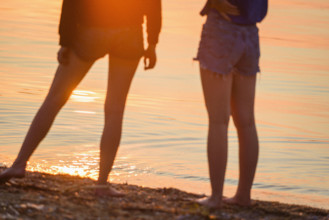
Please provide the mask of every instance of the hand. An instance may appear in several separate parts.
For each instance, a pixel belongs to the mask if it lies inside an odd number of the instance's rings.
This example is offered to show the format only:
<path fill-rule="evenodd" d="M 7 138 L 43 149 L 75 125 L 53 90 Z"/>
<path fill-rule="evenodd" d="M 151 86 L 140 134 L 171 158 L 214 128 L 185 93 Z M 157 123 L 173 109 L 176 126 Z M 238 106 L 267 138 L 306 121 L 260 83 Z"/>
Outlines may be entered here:
<path fill-rule="evenodd" d="M 154 44 L 150 44 L 144 53 L 144 69 L 146 70 L 154 68 L 155 65 L 157 60 L 155 49 L 156 45 Z"/>
<path fill-rule="evenodd" d="M 240 13 L 237 7 L 226 0 L 211 0 L 211 6 L 217 10 L 226 20 L 231 21 L 230 17 L 227 15 L 240 15 Z"/>
<path fill-rule="evenodd" d="M 61 47 L 58 52 L 57 55 L 57 59 L 59 63 L 59 64 L 66 65 L 69 63 L 69 57 L 70 49 L 66 47 Z"/>

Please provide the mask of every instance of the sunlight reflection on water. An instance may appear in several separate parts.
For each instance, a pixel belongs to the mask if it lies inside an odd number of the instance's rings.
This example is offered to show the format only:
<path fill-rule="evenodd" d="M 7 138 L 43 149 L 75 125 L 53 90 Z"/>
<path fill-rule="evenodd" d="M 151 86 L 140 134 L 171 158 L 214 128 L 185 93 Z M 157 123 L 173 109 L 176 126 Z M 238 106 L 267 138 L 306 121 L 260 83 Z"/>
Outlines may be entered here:
<path fill-rule="evenodd" d="M 92 102 L 97 101 L 95 100 L 100 98 L 96 96 L 97 94 L 95 92 L 89 91 L 75 90 L 71 96 L 71 99 L 76 102 Z"/>

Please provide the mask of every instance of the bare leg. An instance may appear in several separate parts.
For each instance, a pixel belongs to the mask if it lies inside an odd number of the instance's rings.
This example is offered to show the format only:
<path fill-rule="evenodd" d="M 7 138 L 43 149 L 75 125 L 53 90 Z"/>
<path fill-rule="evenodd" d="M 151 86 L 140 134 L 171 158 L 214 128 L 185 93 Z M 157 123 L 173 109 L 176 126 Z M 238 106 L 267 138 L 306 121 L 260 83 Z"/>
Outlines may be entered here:
<path fill-rule="evenodd" d="M 208 162 L 212 193 L 210 197 L 199 202 L 201 204 L 213 208 L 220 208 L 222 200 L 223 188 L 227 159 L 227 132 L 230 114 L 230 106 L 232 82 L 232 74 L 225 76 L 214 76 L 213 72 L 200 68 L 204 96 L 209 118 L 208 145 L 207 143 Z"/>
<path fill-rule="evenodd" d="M 100 169 L 98 181 L 99 186 L 107 183 L 108 176 L 112 168 L 117 151 L 120 143 L 124 110 L 127 96 L 133 77 L 139 62 L 139 59 L 133 60 L 126 60 L 115 57 L 110 57 L 108 87 L 105 105 L 105 124 L 101 140 L 100 153 Z M 100 189 L 96 191 L 96 194 L 112 196 L 122 196 L 122 193 L 120 193 L 111 188 L 105 190 L 100 188 Z"/>
<path fill-rule="evenodd" d="M 239 161 L 240 171 L 238 188 L 236 194 L 233 198 L 227 199 L 226 202 L 245 206 L 251 205 L 251 190 L 257 164 L 259 147 L 254 115 L 254 106 L 255 92 L 256 76 L 244 76 L 234 75 L 232 94 L 232 101 L 231 103 L 233 119 L 238 132 L 239 144 Z"/>
<path fill-rule="evenodd" d="M 33 120 L 17 157 L 11 168 L 8 169 L 0 174 L 0 182 L 5 182 L 13 177 L 24 177 L 26 164 L 32 154 L 39 144 L 47 134 L 56 116 L 70 96 L 72 92 L 83 78 L 94 62 L 87 62 L 81 61 L 73 52 L 69 52 L 69 63 L 66 65 L 59 65 L 50 89 L 46 98 Z"/>

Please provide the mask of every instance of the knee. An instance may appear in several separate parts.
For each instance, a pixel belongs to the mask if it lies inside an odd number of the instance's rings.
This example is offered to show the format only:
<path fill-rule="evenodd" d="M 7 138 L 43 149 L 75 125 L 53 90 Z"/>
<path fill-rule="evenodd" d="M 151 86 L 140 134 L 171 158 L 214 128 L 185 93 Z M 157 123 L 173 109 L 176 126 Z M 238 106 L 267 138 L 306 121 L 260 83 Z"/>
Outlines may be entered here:
<path fill-rule="evenodd" d="M 70 94 L 49 94 L 46 99 L 44 105 L 50 111 L 57 111 L 61 109 L 65 104 L 66 103 L 70 96 Z"/>
<path fill-rule="evenodd" d="M 209 115 L 209 125 L 210 127 L 214 127 L 227 128 L 229 124 L 230 116 L 231 115 L 227 114 L 225 115 Z"/>
<path fill-rule="evenodd" d="M 243 115 L 245 116 L 238 116 L 237 115 L 233 116 L 233 118 L 234 124 L 237 129 L 246 129 L 255 127 L 255 120 L 253 115 L 247 116 Z"/>

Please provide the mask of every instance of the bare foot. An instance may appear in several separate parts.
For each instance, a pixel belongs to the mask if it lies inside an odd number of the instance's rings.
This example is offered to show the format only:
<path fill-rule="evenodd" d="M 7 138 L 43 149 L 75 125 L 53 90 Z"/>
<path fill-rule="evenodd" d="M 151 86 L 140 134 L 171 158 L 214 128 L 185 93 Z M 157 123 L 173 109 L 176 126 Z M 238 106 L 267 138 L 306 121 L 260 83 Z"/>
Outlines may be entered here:
<path fill-rule="evenodd" d="M 0 174 L 0 184 L 2 184 L 8 181 L 12 178 L 21 178 L 25 177 L 25 166 L 21 167 L 12 166 L 4 171 Z"/>
<path fill-rule="evenodd" d="M 231 198 L 225 198 L 224 197 L 223 202 L 227 204 L 236 205 L 244 207 L 250 207 L 252 205 L 251 200 L 252 199 L 245 199 L 239 198 L 235 196 Z"/>
<path fill-rule="evenodd" d="M 200 205 L 204 206 L 208 208 L 215 209 L 220 209 L 222 205 L 221 204 L 222 202 L 220 198 L 215 198 L 211 196 L 210 197 L 203 199 L 196 200 L 196 202 Z"/>
<path fill-rule="evenodd" d="M 119 191 L 108 185 L 97 185 L 93 188 L 95 188 L 95 194 L 96 196 L 105 197 L 124 197 L 125 195 L 125 193 Z"/>

